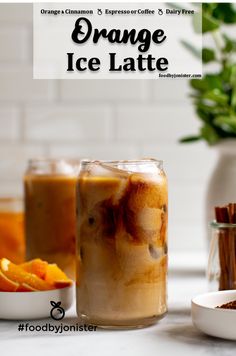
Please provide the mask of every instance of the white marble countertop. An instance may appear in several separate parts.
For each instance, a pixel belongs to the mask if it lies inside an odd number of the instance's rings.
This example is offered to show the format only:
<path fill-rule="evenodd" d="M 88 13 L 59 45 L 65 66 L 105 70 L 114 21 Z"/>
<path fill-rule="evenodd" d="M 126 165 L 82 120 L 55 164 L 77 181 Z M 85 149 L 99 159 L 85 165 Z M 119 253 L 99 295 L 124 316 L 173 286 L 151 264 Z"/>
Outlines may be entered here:
<path fill-rule="evenodd" d="M 126 356 L 181 355 L 202 356 L 200 355 L 228 356 L 235 355 L 236 349 L 236 342 L 229 341 L 213 338 L 202 334 L 194 328 L 191 321 L 190 310 L 190 302 L 192 297 L 207 290 L 203 266 L 192 265 L 189 269 L 183 268 L 179 265 L 174 269 L 172 262 L 169 277 L 169 311 L 166 317 L 154 326 L 143 329 L 136 330 L 120 331 L 98 330 L 95 332 L 84 331 L 80 332 L 68 332 L 61 334 L 56 334 L 49 332 L 19 332 L 17 329 L 19 322 L 7 321 L 0 320 L 0 347 L 4 356 L 26 356 L 30 355 L 39 356 L 63 355 L 90 356 L 94 355 L 113 356 L 123 355 Z M 66 317 L 63 320 L 63 324 L 70 324 L 74 325 L 77 321 L 74 306 L 66 313 Z M 47 322 L 51 323 L 51 319 L 49 320 L 32 321 L 29 323 L 35 325 L 41 325 Z"/>

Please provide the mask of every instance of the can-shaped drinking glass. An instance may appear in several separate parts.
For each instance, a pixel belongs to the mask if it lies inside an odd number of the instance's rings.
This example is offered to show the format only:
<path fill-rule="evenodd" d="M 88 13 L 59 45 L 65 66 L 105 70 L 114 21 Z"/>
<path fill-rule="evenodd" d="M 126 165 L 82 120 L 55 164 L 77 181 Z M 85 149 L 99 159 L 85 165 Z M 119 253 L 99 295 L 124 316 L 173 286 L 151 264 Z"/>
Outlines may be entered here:
<path fill-rule="evenodd" d="M 162 162 L 152 159 L 145 159 L 134 161 L 82 161 L 77 187 L 77 315 L 87 323 L 108 328 L 131 328 L 142 327 L 152 324 L 164 316 L 167 310 L 167 226 L 168 202 L 167 181 Z"/>
<path fill-rule="evenodd" d="M 76 182 L 78 174 L 79 162 L 75 161 L 60 159 L 34 159 L 29 161 L 28 168 L 24 177 L 25 195 L 25 220 L 26 242 L 26 251 L 27 259 L 41 258 L 51 263 L 55 263 L 67 273 L 72 279 L 75 274 L 75 247 L 76 225 Z"/>

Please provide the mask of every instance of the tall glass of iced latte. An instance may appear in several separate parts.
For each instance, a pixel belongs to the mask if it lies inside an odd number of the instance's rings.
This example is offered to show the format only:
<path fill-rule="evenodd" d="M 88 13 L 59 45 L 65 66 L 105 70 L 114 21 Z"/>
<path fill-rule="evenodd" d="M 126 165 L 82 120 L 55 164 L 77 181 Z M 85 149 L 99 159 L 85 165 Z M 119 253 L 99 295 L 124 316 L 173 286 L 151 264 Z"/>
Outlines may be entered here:
<path fill-rule="evenodd" d="M 162 162 L 152 159 L 145 159 L 138 161 L 82 161 L 77 188 L 77 222 L 78 226 L 77 243 L 77 310 L 78 316 L 88 323 L 109 328 L 129 328 L 146 326 L 155 322 L 167 312 L 167 292 L 166 288 L 167 268 L 167 210 L 168 202 L 166 177 L 162 167 Z"/>

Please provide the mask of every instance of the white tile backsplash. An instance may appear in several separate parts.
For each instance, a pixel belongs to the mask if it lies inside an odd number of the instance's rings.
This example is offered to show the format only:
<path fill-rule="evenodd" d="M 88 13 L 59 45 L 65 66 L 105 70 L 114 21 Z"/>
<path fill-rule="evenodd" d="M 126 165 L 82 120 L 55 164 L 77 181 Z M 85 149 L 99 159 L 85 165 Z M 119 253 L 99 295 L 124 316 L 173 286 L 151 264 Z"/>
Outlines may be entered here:
<path fill-rule="evenodd" d="M 27 140 L 56 141 L 74 141 L 75 143 L 79 140 L 86 141 L 89 139 L 106 140 L 112 137 L 112 119 L 111 121 L 112 112 L 110 108 L 105 106 L 96 106 L 92 105 L 88 106 L 63 105 L 58 105 L 50 106 L 45 105 L 44 107 L 39 106 L 37 107 L 26 109 L 25 114 L 25 137 Z"/>
<path fill-rule="evenodd" d="M 191 91 L 188 85 L 188 80 L 182 79 L 161 79 L 163 80 L 159 80 L 153 81 L 153 95 L 155 100 L 164 102 L 168 105 L 178 104 L 182 104 L 185 105 L 186 101 L 190 101 L 189 100 L 186 94 L 190 92 Z"/>
<path fill-rule="evenodd" d="M 205 143 L 201 142 L 193 144 L 179 144 L 177 141 L 172 144 L 161 144 L 158 143 L 150 144 L 145 143 L 142 148 L 141 151 L 143 157 L 156 157 L 162 159 L 164 162 L 164 167 L 168 175 L 169 181 L 171 185 L 180 182 L 188 185 L 189 183 L 194 184 L 200 184 L 204 186 L 209 176 L 209 174 L 213 169 L 217 155 L 216 149 L 207 147 Z"/>
<path fill-rule="evenodd" d="M 49 153 L 51 157 L 61 157 L 59 156 L 67 157 L 78 158 L 99 159 L 112 160 L 135 159 L 139 154 L 138 146 L 127 143 L 125 144 L 116 143 L 112 142 L 113 143 L 104 143 L 106 142 L 98 143 L 90 140 L 80 144 L 50 144 L 49 149 Z"/>
<path fill-rule="evenodd" d="M 0 61 L 3 62 L 12 63 L 23 62 L 28 60 L 30 56 L 30 36 L 29 32 L 25 26 L 16 26 L 0 26 L 0 49 L 4 47 L 4 50 L 0 50 Z"/>
<path fill-rule="evenodd" d="M 129 81 L 125 80 L 60 80 L 60 92 L 62 100 L 71 101 L 78 100 L 76 101 L 101 102 L 105 102 L 109 101 L 116 102 L 120 103 L 133 101 L 136 102 L 148 100 L 149 88 L 148 81 L 138 80 Z"/>
<path fill-rule="evenodd" d="M 27 4 L 21 3 L 23 4 L 7 3 L 1 3 L 0 6 L 0 24 L 14 24 L 12 25 L 19 24 L 30 24 L 31 26 L 33 19 L 33 8 L 31 4 Z"/>
<path fill-rule="evenodd" d="M 36 157 L 41 157 L 45 156 L 46 151 L 44 146 L 40 145 L 25 143 L 14 143 L 9 144 L 5 143 L 4 144 L 0 143 L 0 181 L 18 181 L 18 184 L 20 184 L 27 164 L 28 159 Z"/>
<path fill-rule="evenodd" d="M 198 131 L 199 124 L 195 117 L 194 110 L 186 98 L 185 104 L 180 106 L 174 106 L 173 104 L 165 105 L 161 102 L 156 101 L 155 104 L 149 105 L 140 105 L 138 102 L 136 105 L 122 106 L 117 109 L 117 139 L 126 140 L 135 140 L 144 141 L 145 143 L 154 142 L 157 146 L 161 143 L 175 143 L 178 139 L 184 135 Z"/>
<path fill-rule="evenodd" d="M 5 197 L 22 197 L 23 195 L 23 182 L 18 180 L 9 181 L 8 179 L 6 180 L 2 180 L 1 178 L 0 191 L 0 196 L 4 198 Z"/>
<path fill-rule="evenodd" d="M 20 128 L 21 124 L 20 119 L 20 111 L 15 107 L 7 106 L 9 107 L 0 106 L 0 140 L 4 140 L 3 141 L 7 140 L 11 141 L 9 143 L 14 140 L 18 140 L 20 137 Z"/>
<path fill-rule="evenodd" d="M 14 102 L 12 103 L 21 102 L 25 103 L 28 102 L 46 102 L 51 101 L 55 98 L 56 82 L 49 80 L 33 80 L 32 75 L 32 65 L 30 64 L 27 66 L 16 63 L 15 65 L 11 64 L 12 65 L 2 63 L 0 67 L 0 101 Z"/>

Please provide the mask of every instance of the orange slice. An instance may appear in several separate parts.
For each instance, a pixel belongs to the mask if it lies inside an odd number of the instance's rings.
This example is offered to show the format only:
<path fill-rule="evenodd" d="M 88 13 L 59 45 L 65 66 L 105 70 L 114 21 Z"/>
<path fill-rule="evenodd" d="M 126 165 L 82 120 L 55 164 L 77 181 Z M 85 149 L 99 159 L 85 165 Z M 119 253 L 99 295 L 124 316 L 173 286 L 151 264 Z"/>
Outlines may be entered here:
<path fill-rule="evenodd" d="M 0 271 L 0 291 L 11 292 L 15 292 L 19 286 L 19 284 L 13 281 L 8 278 Z"/>
<path fill-rule="evenodd" d="M 38 290 L 25 283 L 22 283 L 18 288 L 16 291 L 19 292 L 27 292 L 32 291 L 30 292 L 34 291 L 38 291 Z"/>
<path fill-rule="evenodd" d="M 4 257 L 1 261 L 0 265 L 0 269 L 5 276 L 10 279 L 20 284 L 26 284 L 34 289 L 41 290 L 47 290 L 52 289 L 51 285 L 34 274 L 24 271 L 21 267 L 14 264 L 5 258 Z"/>
<path fill-rule="evenodd" d="M 45 277 L 45 281 L 50 284 L 57 288 L 62 288 L 65 286 L 68 286 L 72 284 L 72 282 L 60 268 L 55 264 L 48 264 L 46 273 Z M 58 286 L 59 287 L 56 287 L 56 282 Z M 63 285 L 64 282 L 64 286 Z"/>
<path fill-rule="evenodd" d="M 67 280 L 69 281 L 63 280 L 56 280 L 54 283 L 55 288 L 65 288 L 71 286 L 72 282 L 73 281 Z"/>
<path fill-rule="evenodd" d="M 38 276 L 39 278 L 44 279 L 44 278 L 46 274 L 48 263 L 38 258 L 21 264 L 19 266 L 27 272 L 30 273 L 32 273 Z"/>

